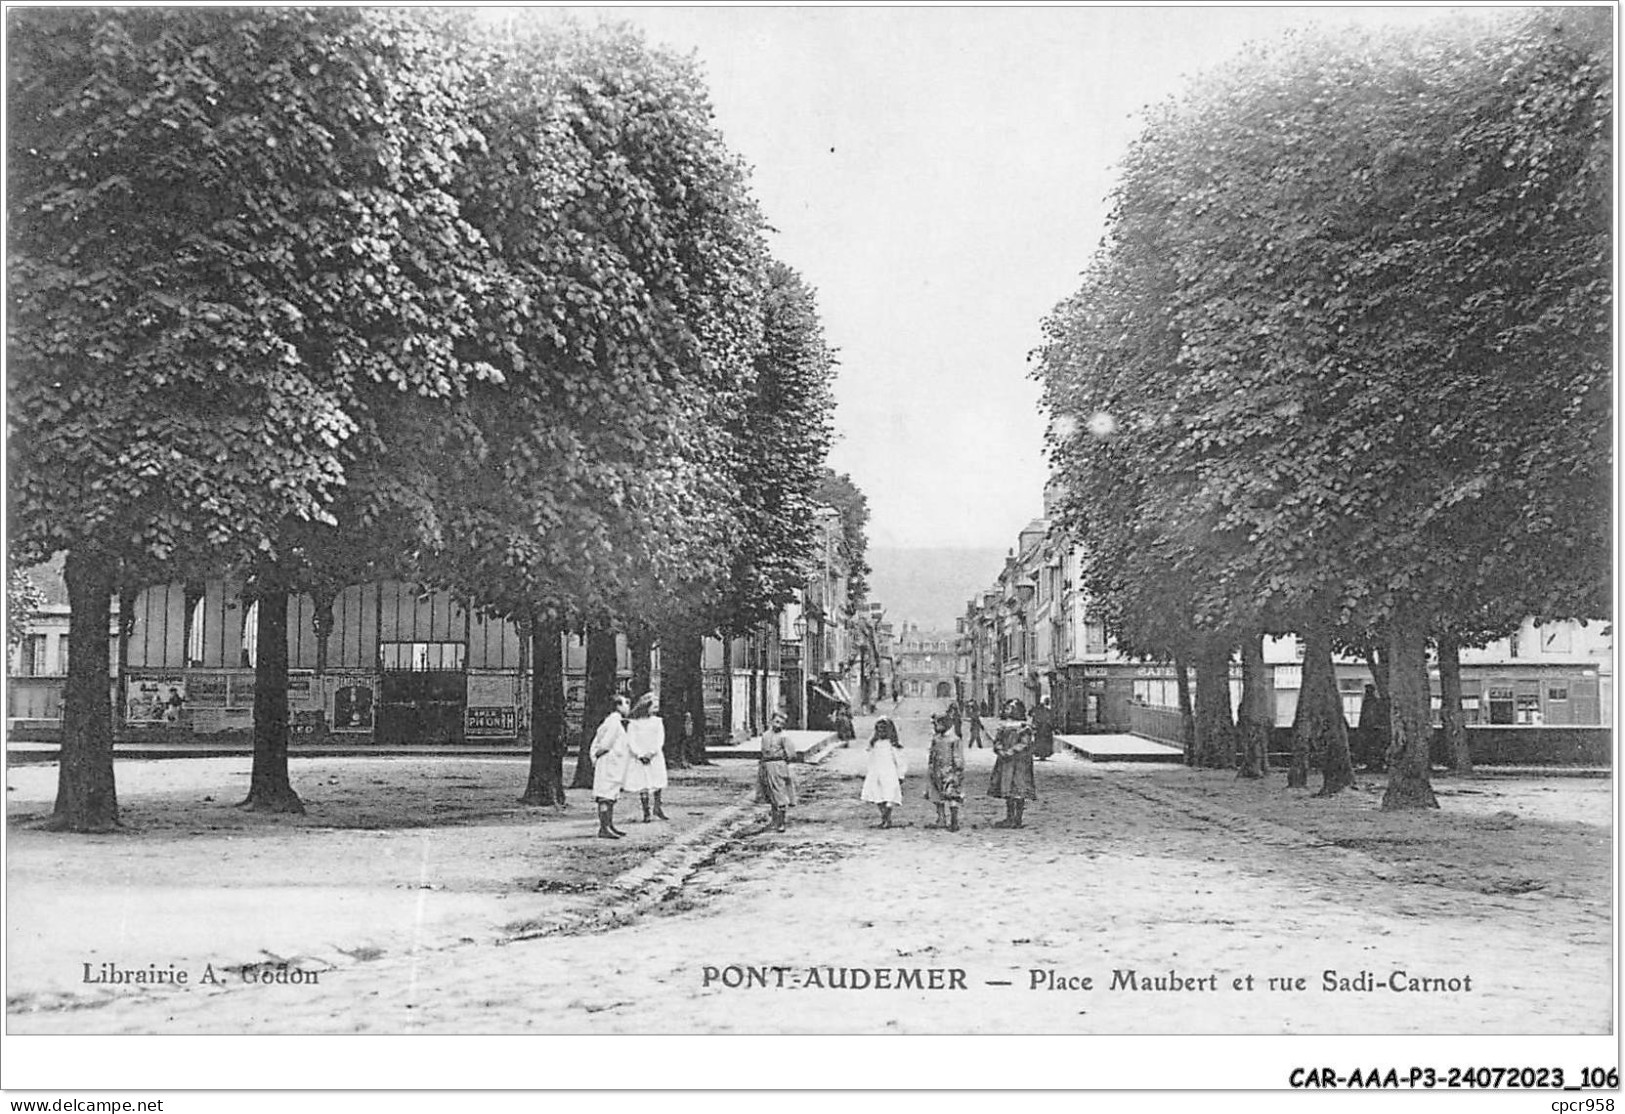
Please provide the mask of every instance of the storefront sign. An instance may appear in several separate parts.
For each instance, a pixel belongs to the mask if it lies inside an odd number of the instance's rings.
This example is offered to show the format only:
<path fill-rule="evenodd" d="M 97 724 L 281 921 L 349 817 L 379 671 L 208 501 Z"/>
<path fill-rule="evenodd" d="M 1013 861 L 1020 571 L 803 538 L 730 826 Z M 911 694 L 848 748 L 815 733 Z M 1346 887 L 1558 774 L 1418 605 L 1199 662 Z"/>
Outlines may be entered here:
<path fill-rule="evenodd" d="M 471 706 L 466 709 L 465 718 L 465 737 L 514 737 L 517 733 L 517 709 L 513 707 Z"/>

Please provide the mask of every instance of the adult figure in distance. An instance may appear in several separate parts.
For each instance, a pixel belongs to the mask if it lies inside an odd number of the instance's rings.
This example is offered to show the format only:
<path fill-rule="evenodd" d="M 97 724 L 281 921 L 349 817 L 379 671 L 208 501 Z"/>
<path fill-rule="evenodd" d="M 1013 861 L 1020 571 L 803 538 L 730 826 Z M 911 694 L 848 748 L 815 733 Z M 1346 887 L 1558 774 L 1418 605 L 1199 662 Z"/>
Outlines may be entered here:
<path fill-rule="evenodd" d="M 1034 756 L 1039 760 L 1047 760 L 1054 752 L 1055 717 L 1050 705 L 1050 698 L 1046 696 L 1041 698 L 1032 715 L 1032 726 L 1034 734 Z"/>

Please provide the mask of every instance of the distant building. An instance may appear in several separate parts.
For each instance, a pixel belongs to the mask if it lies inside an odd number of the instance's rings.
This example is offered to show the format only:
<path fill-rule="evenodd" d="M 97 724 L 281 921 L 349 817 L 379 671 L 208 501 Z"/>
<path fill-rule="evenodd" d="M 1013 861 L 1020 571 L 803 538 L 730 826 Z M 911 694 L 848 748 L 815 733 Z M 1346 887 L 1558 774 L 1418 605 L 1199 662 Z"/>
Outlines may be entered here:
<path fill-rule="evenodd" d="M 961 679 L 959 673 L 958 636 L 955 632 L 923 631 L 918 626 L 904 622 L 894 650 L 897 692 L 903 698 L 923 698 L 946 702 L 960 697 Z"/>

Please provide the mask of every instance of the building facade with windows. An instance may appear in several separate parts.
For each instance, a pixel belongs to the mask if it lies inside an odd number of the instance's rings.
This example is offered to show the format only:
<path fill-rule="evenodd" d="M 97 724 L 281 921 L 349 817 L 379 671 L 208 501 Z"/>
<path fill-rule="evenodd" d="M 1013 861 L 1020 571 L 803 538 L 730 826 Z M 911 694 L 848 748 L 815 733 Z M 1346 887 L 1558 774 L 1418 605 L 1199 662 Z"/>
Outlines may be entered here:
<path fill-rule="evenodd" d="M 1029 704 L 1049 696 L 1062 732 L 1135 731 L 1174 741 L 1179 739 L 1177 678 L 1172 664 L 1136 661 L 1115 650 L 1096 605 L 1079 587 L 1080 546 L 1051 527 L 1051 516 L 1025 526 L 992 586 L 969 600 L 958 626 L 958 651 L 969 679 L 969 690 L 992 709 L 1013 696 Z M 1566 621 L 1542 625 L 1527 619 L 1512 636 L 1460 654 L 1464 713 L 1469 727 L 1612 727 L 1614 691 L 1612 627 L 1604 621 Z M 1272 723 L 1289 727 L 1296 712 L 1302 669 L 1302 649 L 1296 637 L 1266 638 L 1264 652 L 1270 686 L 1266 696 Z M 1346 658 L 1335 663 L 1346 719 L 1355 725 L 1370 670 L 1365 662 Z M 1230 684 L 1233 709 L 1241 702 L 1241 666 L 1233 664 Z M 1436 663 L 1430 669 L 1436 723 L 1441 689 Z M 1052 483 L 1045 490 L 1046 517 L 1053 514 L 1060 490 Z"/>
<path fill-rule="evenodd" d="M 894 645 L 897 695 L 907 699 L 923 699 L 943 703 L 960 698 L 963 682 L 959 671 L 958 636 L 956 632 L 922 630 L 918 625 L 903 622 L 900 636 Z"/>
<path fill-rule="evenodd" d="M 487 616 L 463 597 L 403 582 L 384 581 L 348 587 L 327 602 L 302 594 L 290 598 L 288 620 L 290 730 L 293 743 L 337 735 L 358 743 L 518 744 L 529 738 L 530 641 L 517 622 Z M 124 738 L 167 732 L 206 736 L 252 730 L 258 605 L 235 579 L 157 586 L 136 593 L 128 613 L 120 616 L 116 600 L 110 639 L 110 693 L 117 729 Z M 787 709 L 784 663 L 799 667 L 803 626 L 795 609 L 787 608 L 777 621 L 729 642 L 703 640 L 703 679 L 708 737 L 716 742 L 758 732 L 773 711 Z M 11 654 L 7 712 L 12 737 L 51 738 L 60 729 L 69 615 L 58 562 L 35 571 L 48 603 Z M 582 634 L 564 635 L 566 721 L 579 730 L 585 697 L 586 649 Z M 628 642 L 617 637 L 617 666 L 622 686 L 630 683 L 633 668 Z M 659 691 L 659 648 L 651 655 L 651 681 Z"/>

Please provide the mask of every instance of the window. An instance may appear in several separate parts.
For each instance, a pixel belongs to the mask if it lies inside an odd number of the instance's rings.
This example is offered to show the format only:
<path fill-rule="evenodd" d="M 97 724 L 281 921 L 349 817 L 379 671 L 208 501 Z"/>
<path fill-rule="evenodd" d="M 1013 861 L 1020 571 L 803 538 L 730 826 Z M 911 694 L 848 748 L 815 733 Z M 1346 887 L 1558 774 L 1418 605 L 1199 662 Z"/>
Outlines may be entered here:
<path fill-rule="evenodd" d="M 1540 704 L 1540 685 L 1538 681 L 1518 681 L 1515 688 L 1516 694 L 1516 722 L 1520 724 L 1540 724 L 1543 720 Z"/>
<path fill-rule="evenodd" d="M 46 635 L 25 635 L 18 653 L 18 670 L 20 676 L 39 676 L 48 674 L 48 665 L 46 659 Z"/>
<path fill-rule="evenodd" d="M 1548 703 L 1558 703 L 1567 702 L 1569 698 L 1567 682 L 1560 684 L 1552 684 L 1547 686 L 1547 699 Z"/>
<path fill-rule="evenodd" d="M 1489 711 L 1488 723 L 1493 724 L 1511 724 L 1515 722 L 1514 707 L 1515 694 L 1513 687 L 1503 684 L 1490 686 L 1487 692 Z"/>
<path fill-rule="evenodd" d="M 258 601 L 254 601 L 245 611 L 242 627 L 240 658 L 240 668 L 255 668 L 257 661 L 257 635 Z"/>
<path fill-rule="evenodd" d="M 66 676 L 68 672 L 69 660 L 69 635 L 63 634 L 58 637 L 57 670 L 58 675 Z"/>
<path fill-rule="evenodd" d="M 190 613 L 187 629 L 187 640 L 186 659 L 189 666 L 198 667 L 203 665 L 206 609 L 204 599 L 200 597 L 196 601 Z"/>
<path fill-rule="evenodd" d="M 1086 619 L 1084 623 L 1084 653 L 1104 653 L 1106 650 L 1105 625 L 1096 619 Z"/>
<path fill-rule="evenodd" d="M 380 644 L 380 662 L 382 670 L 394 672 L 418 672 L 461 671 L 464 667 L 466 644 L 458 642 L 393 642 Z"/>

